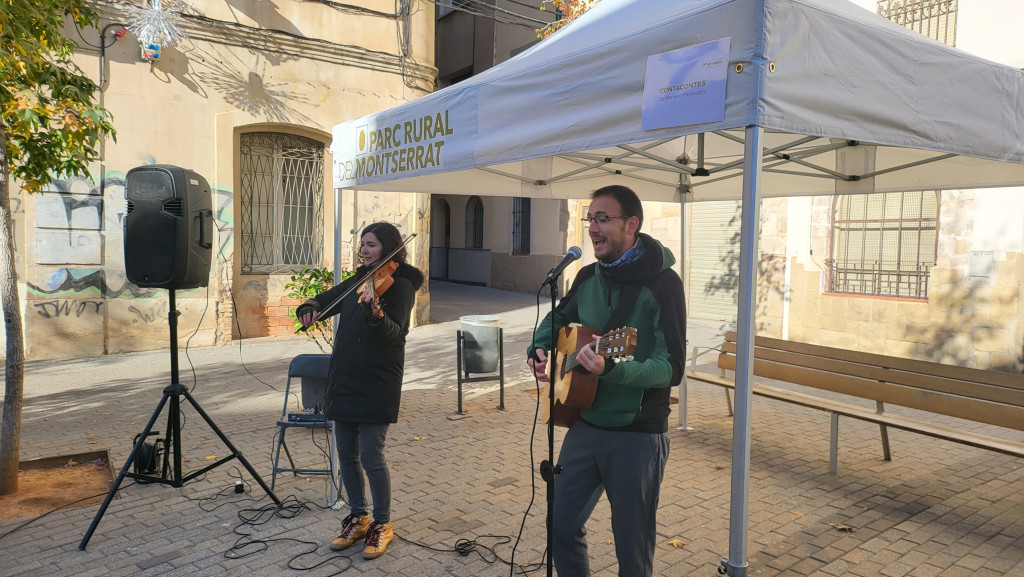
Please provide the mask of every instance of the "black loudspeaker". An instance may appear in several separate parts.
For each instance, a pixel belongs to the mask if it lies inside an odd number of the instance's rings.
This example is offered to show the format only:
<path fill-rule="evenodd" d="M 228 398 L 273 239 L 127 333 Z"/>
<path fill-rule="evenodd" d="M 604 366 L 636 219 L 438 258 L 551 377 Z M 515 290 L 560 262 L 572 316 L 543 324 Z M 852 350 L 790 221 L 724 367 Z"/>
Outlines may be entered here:
<path fill-rule="evenodd" d="M 202 176 L 190 170 L 170 165 L 146 165 L 130 169 L 126 175 L 125 188 L 127 211 L 124 223 L 124 253 L 126 274 L 129 281 L 141 287 L 167 288 L 173 290 L 208 286 L 212 252 L 212 198 L 210 186 Z"/>

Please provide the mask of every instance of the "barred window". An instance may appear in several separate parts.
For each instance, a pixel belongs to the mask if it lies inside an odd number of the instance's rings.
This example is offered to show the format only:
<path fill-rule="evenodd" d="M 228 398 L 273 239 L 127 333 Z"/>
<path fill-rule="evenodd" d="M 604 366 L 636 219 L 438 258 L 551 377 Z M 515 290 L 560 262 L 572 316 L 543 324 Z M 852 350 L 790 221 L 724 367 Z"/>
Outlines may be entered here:
<path fill-rule="evenodd" d="M 513 198 L 512 231 L 512 254 L 517 255 L 530 255 L 531 227 L 531 198 Z"/>
<path fill-rule="evenodd" d="M 465 240 L 466 248 L 472 248 L 479 249 L 483 248 L 483 232 L 484 210 L 482 200 L 477 196 L 471 196 L 467 204 L 465 222 Z"/>
<path fill-rule="evenodd" d="M 956 46 L 956 36 L 958 5 L 958 0 L 879 0 L 877 13 L 884 18 L 933 39 L 951 46 Z"/>
<path fill-rule="evenodd" d="M 935 265 L 937 248 L 939 191 L 924 192 L 885 193 L 838 196 L 834 198 L 831 227 L 831 258 L 827 260 L 829 272 L 828 292 L 916 299 L 926 299 L 929 269 Z"/>
<path fill-rule="evenodd" d="M 241 198 L 240 246 L 243 274 L 261 273 L 266 274 L 285 272 L 304 267 L 323 266 L 323 230 L 324 144 L 311 139 L 290 134 L 261 132 L 240 134 Z"/>

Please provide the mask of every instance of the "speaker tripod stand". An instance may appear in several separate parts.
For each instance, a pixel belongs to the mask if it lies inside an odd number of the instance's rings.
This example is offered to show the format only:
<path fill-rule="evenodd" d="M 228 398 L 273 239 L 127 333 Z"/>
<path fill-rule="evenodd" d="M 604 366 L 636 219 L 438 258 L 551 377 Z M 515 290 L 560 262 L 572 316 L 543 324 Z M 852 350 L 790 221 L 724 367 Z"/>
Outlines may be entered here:
<path fill-rule="evenodd" d="M 80 551 L 84 550 L 123 480 L 128 477 L 148 482 L 164 484 L 179 488 L 191 480 L 235 458 L 241 463 L 273 501 L 278 506 L 281 502 L 244 457 L 232 444 L 179 381 L 177 338 L 177 315 L 174 289 L 170 289 L 168 318 L 170 331 L 171 363 L 171 384 L 164 389 L 162 398 L 144 430 L 138 437 L 135 445 L 78 547 Z M 181 438 L 181 396 L 191 405 L 232 453 L 203 468 L 183 476 L 182 471 Z M 160 478 L 129 471 L 138 458 L 141 449 L 168 400 L 169 405 L 166 437 L 164 441 L 163 464 Z M 173 452 L 173 470 L 169 463 Z"/>

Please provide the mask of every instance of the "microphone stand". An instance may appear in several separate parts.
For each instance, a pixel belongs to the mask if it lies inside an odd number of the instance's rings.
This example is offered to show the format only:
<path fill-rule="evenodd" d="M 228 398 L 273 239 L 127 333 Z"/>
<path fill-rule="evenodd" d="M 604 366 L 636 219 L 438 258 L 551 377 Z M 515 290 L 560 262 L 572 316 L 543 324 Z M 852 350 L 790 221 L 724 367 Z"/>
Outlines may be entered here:
<path fill-rule="evenodd" d="M 558 274 L 550 281 L 551 309 L 550 315 L 551 333 L 551 354 L 548 359 L 549 380 L 547 401 L 549 406 L 547 427 L 548 443 L 548 459 L 541 462 L 540 471 L 542 478 L 546 484 L 547 504 L 546 523 L 546 577 L 553 577 L 553 522 L 555 495 L 555 475 L 561 474 L 562 466 L 554 464 L 554 422 L 555 400 L 554 390 L 555 368 L 554 358 L 556 354 L 557 338 L 555 315 L 558 287 Z"/>

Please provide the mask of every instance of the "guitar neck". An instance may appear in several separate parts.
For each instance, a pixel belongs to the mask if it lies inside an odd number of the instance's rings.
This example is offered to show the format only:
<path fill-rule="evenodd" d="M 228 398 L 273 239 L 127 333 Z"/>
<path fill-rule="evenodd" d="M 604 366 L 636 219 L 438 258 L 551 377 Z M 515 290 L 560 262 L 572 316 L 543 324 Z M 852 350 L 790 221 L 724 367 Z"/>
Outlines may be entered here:
<path fill-rule="evenodd" d="M 572 353 L 566 357 L 564 371 L 568 372 L 581 365 L 577 359 L 578 353 Z M 597 351 L 601 351 L 602 342 L 600 338 L 593 343 L 585 346 Z M 599 353 L 603 356 L 608 356 L 603 354 Z"/>
<path fill-rule="evenodd" d="M 584 345 L 594 351 L 606 360 L 610 359 L 616 362 L 623 360 L 632 360 L 632 354 L 635 347 L 636 335 L 636 329 L 629 327 L 623 327 L 600 336 L 595 340 Z M 570 333 L 567 327 L 564 342 L 562 337 L 559 338 L 558 349 L 566 352 L 560 365 L 561 377 L 565 376 L 580 365 L 577 352 L 567 353 L 579 345 L 578 336 L 575 332 Z M 587 331 L 584 338 L 590 338 L 596 331 Z"/>

